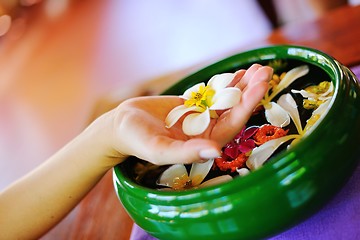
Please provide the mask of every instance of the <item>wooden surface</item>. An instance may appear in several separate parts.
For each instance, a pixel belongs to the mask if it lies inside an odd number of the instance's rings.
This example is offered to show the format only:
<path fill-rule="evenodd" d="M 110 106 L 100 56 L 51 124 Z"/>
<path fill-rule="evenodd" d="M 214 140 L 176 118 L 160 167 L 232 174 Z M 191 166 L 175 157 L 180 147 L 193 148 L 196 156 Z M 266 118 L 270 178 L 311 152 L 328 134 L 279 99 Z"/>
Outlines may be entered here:
<path fill-rule="evenodd" d="M 18 12 L 16 25 L 6 37 L 0 39 L 0 128 L 1 188 L 10 181 L 19 177 L 43 161 L 83 129 L 90 120 L 113 106 L 125 98 L 145 94 L 155 94 L 182 77 L 214 60 L 249 49 L 274 44 L 294 44 L 317 48 L 331 55 L 347 66 L 360 65 L 360 7 L 343 7 L 330 12 L 319 20 L 295 23 L 274 31 L 270 36 L 249 44 L 242 44 L 230 50 L 225 50 L 219 55 L 214 54 L 211 59 L 162 74 L 148 73 L 148 79 L 157 78 L 146 82 L 142 75 L 131 75 L 135 80 L 127 81 L 125 76 L 112 76 L 116 70 L 115 58 L 102 55 L 104 36 L 105 13 L 116 1 L 71 1 L 66 12 L 52 16 L 45 23 L 43 19 L 48 19 L 40 5 Z M 71 214 L 41 239 L 129 239 L 132 222 L 115 196 L 112 180 L 110 171 Z M 136 70 L 129 68 L 129 73 Z M 111 68 L 113 72 L 107 72 Z"/>
<path fill-rule="evenodd" d="M 272 33 L 267 40 L 269 43 L 280 44 L 294 44 L 306 46 L 318 49 L 332 56 L 346 66 L 350 66 L 360 64 L 360 43 L 359 39 L 360 35 L 360 7 L 351 7 L 347 6 L 334 10 L 318 20 L 292 24 L 277 30 Z"/>

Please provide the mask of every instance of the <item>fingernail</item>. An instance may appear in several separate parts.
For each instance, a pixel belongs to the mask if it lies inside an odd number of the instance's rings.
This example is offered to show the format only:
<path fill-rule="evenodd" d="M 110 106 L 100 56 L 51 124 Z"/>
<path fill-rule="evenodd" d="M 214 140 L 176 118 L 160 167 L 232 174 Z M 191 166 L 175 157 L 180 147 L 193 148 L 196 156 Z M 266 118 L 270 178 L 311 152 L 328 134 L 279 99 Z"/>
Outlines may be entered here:
<path fill-rule="evenodd" d="M 215 149 L 204 149 L 203 151 L 202 149 L 199 153 L 200 158 L 205 159 L 207 159 L 216 158 L 220 156 L 220 153 Z"/>

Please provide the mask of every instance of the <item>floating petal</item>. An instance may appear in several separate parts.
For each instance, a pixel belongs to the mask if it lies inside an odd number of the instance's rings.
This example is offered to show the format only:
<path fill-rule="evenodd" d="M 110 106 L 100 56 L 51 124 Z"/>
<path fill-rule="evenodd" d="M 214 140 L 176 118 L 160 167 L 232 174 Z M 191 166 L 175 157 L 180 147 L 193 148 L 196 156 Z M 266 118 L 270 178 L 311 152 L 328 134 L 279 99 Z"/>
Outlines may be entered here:
<path fill-rule="evenodd" d="M 241 169 L 236 169 L 236 170 L 239 174 L 241 176 L 245 176 L 249 174 L 250 172 L 248 168 L 239 168 Z"/>
<path fill-rule="evenodd" d="M 246 140 L 240 143 L 238 147 L 239 151 L 243 153 L 246 153 L 250 151 L 255 148 L 256 144 L 255 146 L 255 141 L 253 139 L 249 139 L 247 140 Z"/>
<path fill-rule="evenodd" d="M 299 136 L 300 135 L 288 135 L 283 137 L 271 140 L 267 142 L 256 148 L 254 148 L 246 163 L 247 167 L 251 170 L 254 170 L 260 168 L 264 163 L 276 150 L 279 147 L 284 143 L 290 140 Z"/>
<path fill-rule="evenodd" d="M 199 135 L 205 131 L 209 125 L 210 121 L 210 113 L 209 109 L 207 109 L 202 113 L 196 113 L 190 114 L 184 119 L 182 127 L 184 133 L 189 136 Z"/>
<path fill-rule="evenodd" d="M 319 99 L 322 100 L 326 100 L 332 97 L 332 94 L 334 90 L 334 87 L 332 82 L 330 82 L 330 85 L 327 91 L 319 96 Z"/>
<path fill-rule="evenodd" d="M 243 133 L 242 135 L 242 139 L 245 140 L 249 139 L 251 137 L 258 131 L 259 127 L 257 126 L 251 126 L 247 128 L 246 128 Z"/>
<path fill-rule="evenodd" d="M 190 171 L 190 175 L 189 175 L 192 180 L 193 185 L 196 186 L 200 184 L 202 182 L 209 172 L 213 164 L 214 160 L 212 159 L 202 163 L 193 163 Z"/>
<path fill-rule="evenodd" d="M 282 79 L 278 85 L 274 87 L 273 91 L 270 98 L 271 99 L 284 89 L 287 87 L 297 79 L 305 75 L 309 72 L 309 67 L 306 65 L 302 65 L 304 66 L 301 66 L 294 68 L 287 72 L 283 79 Z"/>
<path fill-rule="evenodd" d="M 216 91 L 226 88 L 232 81 L 234 78 L 235 74 L 233 73 L 222 73 L 224 74 L 219 74 L 215 75 L 209 80 L 207 85 L 210 86 Z"/>
<path fill-rule="evenodd" d="M 304 90 L 291 90 L 292 93 L 296 93 L 301 94 L 303 98 L 312 99 L 316 99 L 318 95 L 314 93 L 308 92 Z"/>
<path fill-rule="evenodd" d="M 296 93 L 298 93 L 302 95 L 302 97 L 313 100 L 326 100 L 332 97 L 332 94 L 334 90 L 334 87 L 331 81 L 330 84 L 326 92 L 325 92 L 321 94 L 317 94 L 309 91 L 303 90 L 291 90 L 291 92 Z"/>
<path fill-rule="evenodd" d="M 237 145 L 233 144 L 227 144 L 226 146 L 225 144 L 225 149 L 223 151 L 224 154 L 229 157 L 233 159 L 235 159 L 239 154 L 239 147 Z"/>
<path fill-rule="evenodd" d="M 228 109 L 234 106 L 239 103 L 241 95 L 241 90 L 237 88 L 233 87 L 229 87 L 216 92 L 216 93 L 213 98 L 213 104 L 210 108 L 210 110 L 223 110 Z"/>
<path fill-rule="evenodd" d="M 208 180 L 203 183 L 198 187 L 202 187 L 201 188 L 203 187 L 212 186 L 222 183 L 230 181 L 233 179 L 230 175 L 224 175 L 214 178 Z"/>
<path fill-rule="evenodd" d="M 202 109 L 198 107 L 195 106 L 191 107 L 187 107 L 184 105 L 179 105 L 170 111 L 165 120 L 166 127 L 169 128 L 173 126 L 185 113 L 192 111 L 200 112 Z"/>
<path fill-rule="evenodd" d="M 281 106 L 276 103 L 272 102 L 268 103 L 269 104 L 264 105 L 265 109 L 265 116 L 267 120 L 270 124 L 278 127 L 282 127 L 287 126 L 290 122 L 290 118 L 288 112 L 284 110 Z"/>
<path fill-rule="evenodd" d="M 176 178 L 186 175 L 188 175 L 187 171 L 184 165 L 182 164 L 176 164 L 174 165 L 173 165 L 164 171 L 161 175 L 157 183 L 159 185 L 170 187 L 173 187 L 174 181 Z"/>
<path fill-rule="evenodd" d="M 302 126 L 297 105 L 291 94 L 284 94 L 279 98 L 277 102 L 279 106 L 283 108 L 286 112 L 287 111 L 294 123 L 296 127 L 299 134 L 302 134 L 303 132 Z"/>
<path fill-rule="evenodd" d="M 329 107 L 330 103 L 330 99 L 320 105 L 317 109 L 313 111 L 312 115 L 308 120 L 307 125 L 305 127 L 305 131 L 306 129 L 305 135 L 307 135 L 311 133 L 315 128 L 314 126 L 318 124 L 320 117 L 325 114 L 325 113 Z M 312 118 L 317 115 L 318 115 L 316 119 L 317 119 L 315 123 L 311 123 L 310 119 L 312 119 Z"/>
<path fill-rule="evenodd" d="M 320 105 L 317 109 L 313 111 L 313 115 L 317 114 L 322 115 L 323 115 L 328 108 L 330 104 L 330 100 L 328 100 L 326 101 Z"/>

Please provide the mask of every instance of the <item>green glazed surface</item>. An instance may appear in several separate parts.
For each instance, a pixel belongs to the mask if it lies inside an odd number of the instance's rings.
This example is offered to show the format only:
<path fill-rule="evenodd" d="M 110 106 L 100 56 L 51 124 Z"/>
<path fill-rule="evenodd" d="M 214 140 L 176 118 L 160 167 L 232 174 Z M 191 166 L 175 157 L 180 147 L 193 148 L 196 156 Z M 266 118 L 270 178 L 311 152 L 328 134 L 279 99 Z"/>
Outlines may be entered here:
<path fill-rule="evenodd" d="M 117 195 L 126 210 L 137 224 L 152 235 L 160 239 L 257 239 L 271 236 L 285 230 L 312 215 L 334 196 L 349 178 L 357 164 L 359 157 L 358 145 L 360 141 L 360 89 L 356 78 L 349 70 L 327 55 L 316 50 L 297 46 L 275 46 L 253 50 L 238 54 L 211 65 L 187 77 L 163 93 L 180 95 L 188 88 L 196 83 L 206 81 L 212 76 L 218 73 L 229 72 L 248 66 L 253 63 L 274 59 L 293 59 L 317 66 L 327 73 L 335 86 L 335 91 L 330 110 L 313 132 L 288 151 L 280 153 L 268 164 L 244 177 L 239 177 L 227 183 L 202 189 L 177 192 L 165 192 L 142 187 L 129 178 L 122 163 L 114 168 L 114 183 Z"/>

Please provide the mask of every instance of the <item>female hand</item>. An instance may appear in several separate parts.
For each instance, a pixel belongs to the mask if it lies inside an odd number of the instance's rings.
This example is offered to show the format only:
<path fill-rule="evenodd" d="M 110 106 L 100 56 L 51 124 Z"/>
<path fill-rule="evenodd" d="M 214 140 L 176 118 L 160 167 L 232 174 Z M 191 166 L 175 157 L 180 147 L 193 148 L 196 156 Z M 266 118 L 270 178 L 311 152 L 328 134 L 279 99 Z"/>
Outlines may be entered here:
<path fill-rule="evenodd" d="M 188 136 L 183 133 L 180 121 L 170 128 L 165 128 L 165 119 L 168 113 L 176 106 L 183 104 L 183 100 L 176 96 L 159 96 L 134 98 L 126 101 L 121 104 L 115 109 L 109 113 L 113 120 L 110 140 L 113 150 L 112 157 L 123 159 L 130 154 L 158 165 L 166 164 L 185 163 L 191 163 L 197 161 L 202 161 L 219 156 L 222 147 L 236 135 L 247 122 L 257 105 L 263 97 L 268 88 L 268 84 L 273 72 L 270 67 L 264 67 L 258 64 L 254 64 L 247 70 L 242 70 L 238 71 L 231 85 L 239 88 L 242 92 L 241 98 L 238 104 L 220 114 L 219 118 L 212 119 L 210 124 L 206 131 L 202 134 L 197 136 Z"/>
<path fill-rule="evenodd" d="M 272 74 L 272 68 L 254 65 L 246 71 L 242 70 L 237 73 L 231 85 L 240 88 L 242 92 L 242 96 L 238 104 L 231 109 L 220 113 L 219 118 L 213 119 L 206 131 L 201 136 L 189 137 L 183 133 L 181 124 L 177 123 L 170 128 L 165 128 L 165 119 L 170 110 L 184 102 L 178 96 L 164 96 L 136 98 L 125 101 L 115 109 L 103 115 L 96 120 L 84 131 L 37 168 L 10 186 L 0 194 L 0 239 L 15 239 L 26 238 L 37 239 L 68 214 L 108 170 L 128 156 L 133 155 L 158 165 L 164 164 L 187 163 L 209 159 L 220 155 L 221 147 L 235 136 L 248 120 L 256 106 L 263 97 L 268 87 L 268 81 Z M 21 206 L 21 211 L 14 206 Z"/>

